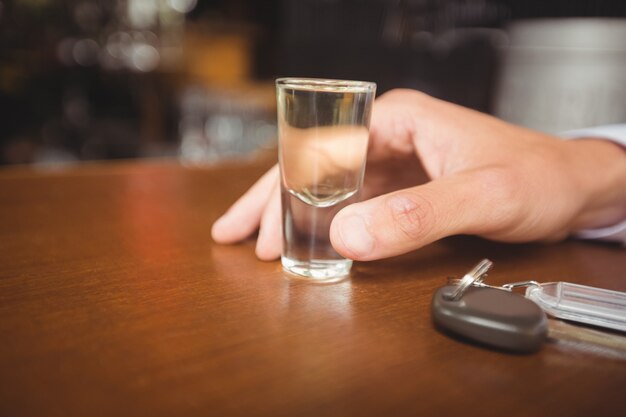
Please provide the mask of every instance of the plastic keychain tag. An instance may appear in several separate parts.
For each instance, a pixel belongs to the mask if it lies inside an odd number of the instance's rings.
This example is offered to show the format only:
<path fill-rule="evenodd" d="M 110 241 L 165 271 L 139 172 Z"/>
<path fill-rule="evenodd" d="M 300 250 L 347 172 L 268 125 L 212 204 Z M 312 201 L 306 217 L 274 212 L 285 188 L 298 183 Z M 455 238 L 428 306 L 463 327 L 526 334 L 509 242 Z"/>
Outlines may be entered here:
<path fill-rule="evenodd" d="M 543 283 L 529 286 L 526 291 L 526 297 L 538 304 L 544 311 L 550 315 L 558 318 L 620 331 L 626 331 L 626 297 L 625 293 L 564 282 L 555 282 L 551 283 Z"/>

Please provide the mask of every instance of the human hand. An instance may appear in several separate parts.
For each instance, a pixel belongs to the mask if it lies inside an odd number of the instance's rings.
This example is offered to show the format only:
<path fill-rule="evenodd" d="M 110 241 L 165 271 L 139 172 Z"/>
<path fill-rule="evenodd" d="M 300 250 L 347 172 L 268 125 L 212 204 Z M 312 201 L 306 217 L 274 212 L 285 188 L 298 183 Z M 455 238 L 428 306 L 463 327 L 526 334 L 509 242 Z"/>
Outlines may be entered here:
<path fill-rule="evenodd" d="M 562 239 L 575 230 L 609 225 L 626 217 L 626 154 L 614 144 L 600 140 L 563 141 L 553 136 L 511 125 L 489 116 L 408 90 L 395 90 L 380 97 L 375 103 L 371 122 L 367 169 L 363 191 L 365 201 L 348 206 L 337 214 L 331 225 L 330 235 L 333 246 L 342 255 L 355 260 L 373 260 L 405 253 L 447 236 L 458 234 L 472 234 L 499 241 L 514 242 Z M 233 243 L 249 236 L 260 226 L 255 253 L 262 260 L 277 259 L 282 249 L 279 170 L 274 166 L 213 225 L 212 236 L 218 243 Z M 420 169 L 432 180 L 420 185 Z"/>

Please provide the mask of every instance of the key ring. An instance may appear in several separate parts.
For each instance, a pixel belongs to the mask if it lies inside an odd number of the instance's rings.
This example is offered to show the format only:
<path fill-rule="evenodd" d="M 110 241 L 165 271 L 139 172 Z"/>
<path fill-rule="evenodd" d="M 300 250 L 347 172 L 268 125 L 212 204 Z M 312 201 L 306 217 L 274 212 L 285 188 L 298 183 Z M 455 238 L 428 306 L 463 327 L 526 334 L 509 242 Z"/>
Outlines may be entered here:
<path fill-rule="evenodd" d="M 453 293 L 449 296 L 449 300 L 454 301 L 458 301 L 463 295 L 471 285 L 476 285 L 481 283 L 485 278 L 486 274 L 492 266 L 493 262 L 488 259 L 483 259 L 469 272 L 459 281 L 458 285 Z"/>

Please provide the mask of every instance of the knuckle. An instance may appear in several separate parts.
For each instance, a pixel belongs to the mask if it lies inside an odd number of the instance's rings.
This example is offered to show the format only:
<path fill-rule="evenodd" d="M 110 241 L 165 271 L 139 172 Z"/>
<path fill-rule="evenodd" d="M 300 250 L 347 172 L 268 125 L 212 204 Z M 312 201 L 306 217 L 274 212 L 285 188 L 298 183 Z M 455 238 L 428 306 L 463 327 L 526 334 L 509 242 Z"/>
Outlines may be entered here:
<path fill-rule="evenodd" d="M 404 104 L 408 101 L 410 101 L 414 104 L 428 99 L 430 96 L 422 92 L 416 90 L 400 88 L 396 88 L 385 93 L 378 99 L 383 100 L 391 102 L 398 102 Z"/>
<path fill-rule="evenodd" d="M 522 178 L 514 170 L 503 167 L 486 170 L 479 173 L 476 179 L 481 194 L 486 197 L 489 204 L 489 216 L 490 222 L 494 228 L 508 228 L 518 223 L 524 215 L 523 210 Z"/>
<path fill-rule="evenodd" d="M 430 233 L 434 226 L 435 222 L 434 210 L 432 204 L 426 199 L 420 196 L 401 193 L 389 197 L 386 202 L 386 205 L 391 217 L 395 231 L 409 240 L 418 240 L 422 239 Z"/>
<path fill-rule="evenodd" d="M 480 172 L 477 178 L 480 187 L 483 192 L 496 202 L 501 203 L 509 201 L 516 197 L 520 189 L 520 180 L 514 170 L 503 167 L 501 168 L 494 168 Z"/>

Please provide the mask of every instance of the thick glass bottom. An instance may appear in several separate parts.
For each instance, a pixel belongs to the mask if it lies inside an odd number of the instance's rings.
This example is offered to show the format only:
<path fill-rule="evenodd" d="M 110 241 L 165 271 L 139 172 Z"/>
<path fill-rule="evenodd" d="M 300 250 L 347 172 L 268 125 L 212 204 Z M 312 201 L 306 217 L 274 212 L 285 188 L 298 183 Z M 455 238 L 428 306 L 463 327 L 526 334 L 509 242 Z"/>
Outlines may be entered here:
<path fill-rule="evenodd" d="M 340 281 L 348 277 L 352 264 L 352 260 L 345 259 L 331 260 L 315 260 L 301 261 L 282 256 L 281 261 L 284 270 L 301 278 L 320 283 L 330 283 Z"/>

